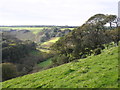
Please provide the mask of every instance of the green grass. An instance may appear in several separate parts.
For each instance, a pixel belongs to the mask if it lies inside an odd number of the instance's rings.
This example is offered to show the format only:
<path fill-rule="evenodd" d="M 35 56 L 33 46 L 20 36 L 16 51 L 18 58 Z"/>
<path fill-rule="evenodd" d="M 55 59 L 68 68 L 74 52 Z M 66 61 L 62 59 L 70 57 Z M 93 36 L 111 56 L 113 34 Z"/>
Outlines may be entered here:
<path fill-rule="evenodd" d="M 39 65 L 38 63 L 38 66 L 43 67 L 43 68 L 48 66 L 52 64 L 52 63 L 51 59 L 49 59 L 45 61 L 40 63 Z"/>
<path fill-rule="evenodd" d="M 43 48 L 38 48 L 38 50 L 41 50 L 39 51 L 48 53 L 50 52 L 49 47 L 57 41 L 58 41 L 60 37 L 55 37 L 53 38 L 52 38 L 49 40 L 41 44 L 41 47 Z"/>
<path fill-rule="evenodd" d="M 30 54 L 37 56 L 42 54 L 43 53 L 38 50 L 38 51 L 33 50 L 35 51 L 31 51 Z"/>
<path fill-rule="evenodd" d="M 36 48 L 42 52 L 50 53 L 48 52 L 50 52 L 49 47 L 57 41 L 58 41 L 60 37 L 56 37 L 52 38 L 49 40 L 41 44 L 41 48 Z"/>
<path fill-rule="evenodd" d="M 52 38 L 48 41 L 45 42 L 40 45 L 45 48 L 49 48 L 52 44 L 59 40 L 60 37 L 55 37 L 53 38 Z"/>
<path fill-rule="evenodd" d="M 79 61 L 74 61 L 70 63 L 66 64 L 64 64 L 60 66 L 46 70 L 44 70 L 40 72 L 32 74 L 27 75 L 13 79 L 6 81 L 2 83 L 4 89 L 5 88 L 118 88 L 118 47 L 114 47 L 107 50 L 107 49 L 102 52 L 103 53 L 95 56 L 89 56 L 88 58 L 82 59 L 77 60 Z"/>
<path fill-rule="evenodd" d="M 66 29 L 74 30 L 76 28 L 62 28 L 60 29 L 64 31 Z"/>
<path fill-rule="evenodd" d="M 47 48 L 45 49 L 37 49 L 42 52 L 49 53 L 51 51 L 49 50 Z"/>

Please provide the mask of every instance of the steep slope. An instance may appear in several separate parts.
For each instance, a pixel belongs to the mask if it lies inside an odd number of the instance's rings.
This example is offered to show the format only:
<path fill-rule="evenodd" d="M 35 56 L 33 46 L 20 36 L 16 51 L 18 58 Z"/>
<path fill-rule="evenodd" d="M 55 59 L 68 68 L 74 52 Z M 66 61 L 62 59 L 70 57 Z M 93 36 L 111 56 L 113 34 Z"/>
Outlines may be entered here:
<path fill-rule="evenodd" d="M 46 70 L 33 74 L 31 74 L 20 77 L 6 81 L 2 83 L 4 89 L 5 88 L 117 88 L 118 86 L 118 47 L 113 47 L 109 49 L 107 49 L 102 51 L 102 54 L 97 55 L 95 56 L 91 56 L 87 58 L 83 59 L 80 59 L 70 63 L 66 64 L 53 68 Z"/>

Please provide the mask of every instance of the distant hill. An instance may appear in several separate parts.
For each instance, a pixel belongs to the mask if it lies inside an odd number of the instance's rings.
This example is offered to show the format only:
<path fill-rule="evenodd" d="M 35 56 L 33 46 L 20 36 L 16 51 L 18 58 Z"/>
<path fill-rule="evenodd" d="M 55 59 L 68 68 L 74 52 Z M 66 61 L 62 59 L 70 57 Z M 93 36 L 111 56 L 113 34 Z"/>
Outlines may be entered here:
<path fill-rule="evenodd" d="M 2 83 L 3 88 L 118 88 L 118 47 L 112 47 L 112 48 L 104 50 L 103 50 L 101 54 L 94 56 L 89 56 L 88 58 L 84 59 L 80 59 L 67 64 L 62 65 L 51 69 L 46 70 L 36 73 L 27 75 L 13 79 L 6 81 Z"/>
<path fill-rule="evenodd" d="M 52 27 L 42 27 L 38 28 L 34 27 L 36 28 L 32 27 L 19 27 L 15 26 L 17 27 L 4 27 L 0 28 L 0 30 L 2 30 L 4 35 L 10 35 L 14 36 L 19 39 L 23 41 L 28 40 L 34 41 L 34 42 L 38 43 L 42 43 L 47 41 L 54 37 L 61 37 L 69 33 L 70 31 L 71 33 L 71 27 L 70 29 L 66 27 L 63 28 L 55 27 L 50 26 Z M 73 27 L 72 29 L 74 29 Z"/>

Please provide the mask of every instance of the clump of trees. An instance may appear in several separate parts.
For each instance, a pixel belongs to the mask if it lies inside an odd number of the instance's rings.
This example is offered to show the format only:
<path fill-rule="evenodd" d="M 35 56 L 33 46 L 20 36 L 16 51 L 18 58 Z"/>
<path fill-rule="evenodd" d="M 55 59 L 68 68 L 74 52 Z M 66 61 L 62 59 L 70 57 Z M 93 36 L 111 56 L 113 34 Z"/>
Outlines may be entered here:
<path fill-rule="evenodd" d="M 53 45 L 52 44 L 51 49 L 59 56 L 55 59 L 57 60 L 53 59 L 54 64 L 55 63 L 59 63 L 60 61 L 64 63 L 66 63 L 74 60 L 76 59 L 85 58 L 90 55 L 92 54 L 97 55 L 101 53 L 101 50 L 105 48 L 104 44 L 105 44 L 109 43 L 113 41 L 117 44 L 120 39 L 118 35 L 118 27 L 112 27 L 112 25 L 111 23 L 117 18 L 116 15 L 107 15 L 101 14 L 97 14 L 93 16 L 86 22 L 80 27 L 79 27 L 71 32 L 67 35 L 63 37 L 59 40 Z M 64 59 L 59 60 L 59 59 L 61 55 L 63 55 L 67 58 L 68 58 L 67 62 L 66 62 L 66 58 L 64 62 L 62 60 Z M 106 29 L 106 27 L 105 25 L 109 23 L 110 25 L 110 29 Z"/>
<path fill-rule="evenodd" d="M 19 62 L 20 58 L 24 57 L 24 56 L 28 55 L 29 52 L 36 49 L 36 44 L 35 43 L 30 41 L 25 41 L 27 42 L 17 43 L 12 43 L 4 42 L 2 46 L 3 46 L 2 51 L 2 60 L 3 58 L 2 62 L 10 62 L 15 63 Z M 8 46 L 4 46 L 7 44 L 8 44 Z"/>

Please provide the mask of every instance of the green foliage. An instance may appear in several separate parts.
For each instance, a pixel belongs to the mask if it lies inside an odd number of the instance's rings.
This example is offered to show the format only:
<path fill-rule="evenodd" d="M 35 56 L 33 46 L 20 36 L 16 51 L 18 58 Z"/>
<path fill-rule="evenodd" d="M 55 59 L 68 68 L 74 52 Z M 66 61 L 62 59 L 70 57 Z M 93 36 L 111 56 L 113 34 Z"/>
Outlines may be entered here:
<path fill-rule="evenodd" d="M 101 53 L 101 49 L 99 48 L 98 48 L 94 50 L 94 55 L 97 55 Z"/>
<path fill-rule="evenodd" d="M 120 40 L 120 27 L 118 27 L 116 28 L 111 30 L 107 30 L 105 33 L 112 41 L 118 45 L 118 43 Z"/>
<path fill-rule="evenodd" d="M 51 59 L 49 59 L 47 60 L 42 62 L 38 64 L 39 66 L 43 68 L 51 65 L 52 63 Z"/>
<path fill-rule="evenodd" d="M 61 54 L 63 55 L 60 55 L 57 59 L 58 64 L 63 64 L 69 62 L 68 59 L 68 58 L 65 54 Z"/>
<path fill-rule="evenodd" d="M 59 65 L 70 62 L 67 60 L 69 60 L 67 56 L 64 54 L 60 54 L 62 55 L 57 55 L 52 58 L 52 61 L 54 65 Z"/>
<path fill-rule="evenodd" d="M 2 79 L 3 81 L 16 77 L 18 74 L 17 70 L 15 65 L 11 63 L 2 63 L 1 65 L 0 63 L 0 68 L 2 68 Z"/>
<path fill-rule="evenodd" d="M 37 37 L 39 37 L 38 41 L 39 39 L 39 42 L 43 43 L 47 41 L 48 41 L 53 38 L 53 40 L 49 41 L 51 42 L 51 41 L 54 42 L 54 37 L 55 38 L 58 38 L 63 36 L 69 33 L 70 32 L 72 31 L 67 29 L 63 31 L 59 28 L 57 27 L 53 27 L 49 28 L 44 28 L 41 33 L 40 31 L 37 35 Z"/>
<path fill-rule="evenodd" d="M 35 43 L 30 41 L 20 42 L 19 43 L 15 42 L 15 45 L 11 45 L 11 41 L 5 43 L 9 44 L 6 46 L 4 45 L 2 49 L 2 62 L 13 62 L 11 63 L 19 62 L 18 59 L 19 61 L 21 57 L 22 58 L 26 55 L 31 51 L 36 50 L 36 44 Z"/>
<path fill-rule="evenodd" d="M 111 47 L 113 48 L 103 50 L 101 54 L 94 56 L 90 56 L 87 58 L 83 59 L 79 59 L 77 62 L 73 62 L 66 64 L 53 68 L 36 73 L 27 75 L 13 79 L 6 81 L 2 83 L 3 88 L 118 88 L 118 47 Z"/>
<path fill-rule="evenodd" d="M 104 25 L 108 23 L 110 23 L 116 19 L 116 16 L 114 15 L 107 15 L 101 14 L 97 14 L 88 19 L 88 21 L 80 27 L 77 28 L 73 31 L 61 38 L 54 44 L 51 47 L 52 50 L 57 52 L 55 53 L 59 55 L 63 54 L 65 55 L 70 59 L 67 61 L 72 61 L 76 59 L 85 58 L 88 56 L 89 56 L 93 53 L 95 53 L 95 55 L 100 54 L 100 49 L 104 49 L 105 47 L 104 48 L 103 44 L 111 43 L 110 42 L 114 41 L 116 44 L 120 39 L 118 39 L 117 30 L 117 28 L 114 28 L 116 29 L 109 32 L 106 31 L 110 31 L 108 29 L 106 30 Z"/>
<path fill-rule="evenodd" d="M 14 63 L 16 66 L 16 68 L 18 72 L 16 76 L 14 77 L 19 76 L 21 76 L 32 72 L 36 64 L 37 64 L 49 58 L 50 56 L 47 54 L 41 52 L 37 50 L 36 49 L 36 43 L 33 42 L 28 40 L 26 41 L 18 41 L 18 39 L 13 37 L 8 38 L 8 36 L 4 36 L 4 40 L 2 42 L 2 62 L 5 63 Z M 9 79 L 14 78 L 12 77 L 10 78 L 6 78 Z M 3 75 L 6 77 L 8 76 Z M 14 74 L 14 71 L 13 72 Z M 4 80 L 4 77 L 3 78 Z"/>

